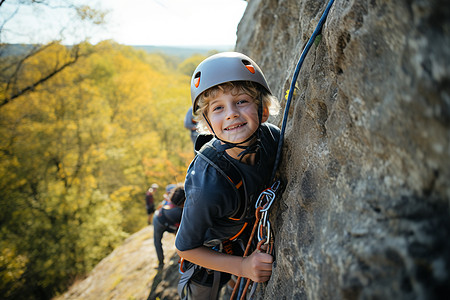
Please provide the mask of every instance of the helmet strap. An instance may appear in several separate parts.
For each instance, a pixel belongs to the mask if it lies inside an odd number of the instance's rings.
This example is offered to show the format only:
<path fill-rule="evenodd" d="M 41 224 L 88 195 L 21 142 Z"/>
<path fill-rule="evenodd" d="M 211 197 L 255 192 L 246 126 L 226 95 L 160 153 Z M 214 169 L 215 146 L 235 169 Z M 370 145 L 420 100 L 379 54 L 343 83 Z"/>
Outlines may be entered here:
<path fill-rule="evenodd" d="M 258 120 L 259 122 L 258 127 L 254 133 L 249 137 L 245 140 L 239 143 L 233 143 L 220 139 L 216 134 L 208 118 L 203 111 L 202 114 L 208 125 L 215 138 L 224 143 L 218 148 L 219 152 L 223 152 L 229 149 L 234 148 L 245 149 L 237 155 L 240 157 L 239 161 L 242 161 L 243 157 L 248 154 L 257 153 L 260 147 L 260 129 L 262 121 L 263 104 L 262 101 L 262 93 L 259 94 L 260 102 L 258 106 Z M 255 138 L 256 138 L 254 142 L 247 146 L 240 145 L 250 141 Z"/>

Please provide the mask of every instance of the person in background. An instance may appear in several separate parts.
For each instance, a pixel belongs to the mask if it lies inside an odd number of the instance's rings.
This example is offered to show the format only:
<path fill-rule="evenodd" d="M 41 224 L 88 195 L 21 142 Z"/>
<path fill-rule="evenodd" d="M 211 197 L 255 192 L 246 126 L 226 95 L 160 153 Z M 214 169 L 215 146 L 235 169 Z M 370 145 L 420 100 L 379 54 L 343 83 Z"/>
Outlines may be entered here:
<path fill-rule="evenodd" d="M 192 107 L 190 107 L 187 112 L 184 121 L 184 127 L 190 131 L 190 135 L 193 145 L 195 145 L 195 142 L 198 135 L 197 128 L 197 123 L 194 119 L 192 112 Z"/>
<path fill-rule="evenodd" d="M 165 190 L 165 194 L 163 196 L 164 200 L 163 201 L 158 208 L 158 209 L 162 206 L 170 203 L 170 198 L 171 192 L 176 186 L 177 188 L 177 184 L 170 184 L 166 186 Z"/>
<path fill-rule="evenodd" d="M 166 186 L 164 195 L 163 196 L 163 201 L 157 206 L 156 210 L 158 210 L 165 205 L 166 205 L 171 203 L 170 198 L 171 192 L 176 186 L 177 188 L 177 184 L 170 184 Z"/>
<path fill-rule="evenodd" d="M 147 223 L 150 225 L 152 221 L 153 214 L 155 210 L 154 201 L 154 197 L 153 195 L 158 188 L 158 185 L 155 183 L 154 182 L 148 190 L 147 190 L 145 198 L 146 208 L 147 214 L 148 216 Z"/>
<path fill-rule="evenodd" d="M 154 233 L 154 244 L 158 259 L 159 263 L 157 268 L 160 269 L 164 266 L 164 254 L 162 246 L 162 240 L 164 232 L 167 232 L 175 234 L 177 231 L 181 220 L 182 214 L 185 198 L 184 188 L 181 184 L 171 189 L 169 196 L 169 202 L 157 210 L 154 215 L 153 221 Z"/>

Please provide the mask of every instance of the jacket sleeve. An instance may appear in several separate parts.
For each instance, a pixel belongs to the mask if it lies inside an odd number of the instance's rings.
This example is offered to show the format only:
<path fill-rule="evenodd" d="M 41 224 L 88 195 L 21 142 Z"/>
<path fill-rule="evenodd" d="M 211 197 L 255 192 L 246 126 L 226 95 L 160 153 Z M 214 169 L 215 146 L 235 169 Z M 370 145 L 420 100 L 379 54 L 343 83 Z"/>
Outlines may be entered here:
<path fill-rule="evenodd" d="M 195 130 L 196 126 L 197 125 L 193 122 L 192 109 L 193 108 L 189 108 L 189 109 L 186 114 L 184 121 L 184 127 L 187 129 L 192 130 L 190 131 Z"/>
<path fill-rule="evenodd" d="M 177 248 L 182 251 L 193 249 L 203 245 L 208 238 L 208 234 L 215 225 L 217 220 L 221 218 L 228 212 L 229 208 L 227 207 L 224 192 L 222 178 L 218 176 L 216 170 L 201 159 L 196 159 L 188 170 L 185 183 L 185 187 L 186 199 L 180 226 L 176 239 L 175 244 Z"/>

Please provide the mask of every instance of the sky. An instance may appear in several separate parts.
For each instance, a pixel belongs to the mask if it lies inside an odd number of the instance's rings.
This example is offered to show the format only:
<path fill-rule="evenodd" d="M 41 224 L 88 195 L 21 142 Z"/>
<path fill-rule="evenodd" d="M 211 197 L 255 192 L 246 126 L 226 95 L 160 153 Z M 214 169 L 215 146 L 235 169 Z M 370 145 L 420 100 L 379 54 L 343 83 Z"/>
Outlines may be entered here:
<path fill-rule="evenodd" d="M 62 37 L 63 44 L 71 44 L 76 43 L 88 37 L 90 42 L 95 44 L 102 40 L 111 39 L 119 43 L 128 45 L 189 46 L 234 45 L 236 41 L 236 33 L 238 24 L 248 3 L 243 0 L 102 0 L 71 0 L 79 4 L 87 3 L 92 7 L 108 11 L 106 18 L 107 24 L 100 27 L 75 22 L 72 10 L 58 8 L 60 3 L 68 0 L 52 0 L 48 1 L 55 7 L 13 5 L 20 0 L 4 1 L 0 9 L 0 25 L 5 24 L 1 29 L 0 43 L 44 43 Z"/>

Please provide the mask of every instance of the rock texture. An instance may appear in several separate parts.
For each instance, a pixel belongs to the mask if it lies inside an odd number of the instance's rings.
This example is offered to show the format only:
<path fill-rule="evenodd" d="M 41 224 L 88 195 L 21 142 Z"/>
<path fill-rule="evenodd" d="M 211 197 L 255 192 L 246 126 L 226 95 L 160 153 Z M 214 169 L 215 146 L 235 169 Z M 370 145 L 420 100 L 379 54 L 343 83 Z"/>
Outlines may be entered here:
<path fill-rule="evenodd" d="M 301 69 L 296 95 L 290 108 L 280 173 L 287 187 L 270 212 L 276 238 L 276 264 L 270 282 L 259 285 L 257 299 L 436 299 L 448 297 L 450 290 L 450 12 L 449 2 L 442 0 L 382 1 L 339 0 L 334 3 L 322 32 L 321 40 L 313 45 Z M 323 0 L 251 0 L 238 28 L 237 50 L 250 56 L 262 67 L 275 95 L 285 104 L 284 96 L 302 49 L 315 27 L 327 3 Z M 281 125 L 281 116 L 272 121 Z"/>

